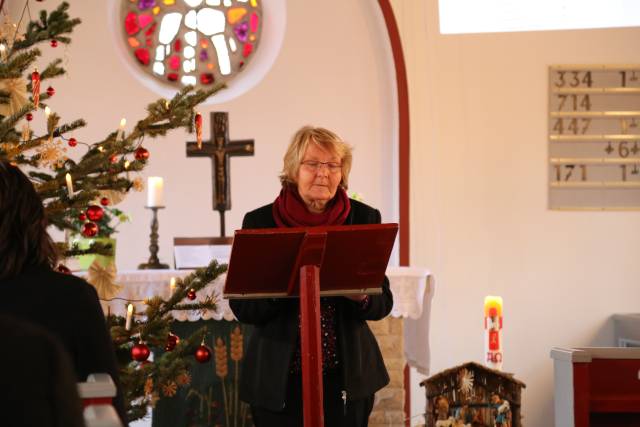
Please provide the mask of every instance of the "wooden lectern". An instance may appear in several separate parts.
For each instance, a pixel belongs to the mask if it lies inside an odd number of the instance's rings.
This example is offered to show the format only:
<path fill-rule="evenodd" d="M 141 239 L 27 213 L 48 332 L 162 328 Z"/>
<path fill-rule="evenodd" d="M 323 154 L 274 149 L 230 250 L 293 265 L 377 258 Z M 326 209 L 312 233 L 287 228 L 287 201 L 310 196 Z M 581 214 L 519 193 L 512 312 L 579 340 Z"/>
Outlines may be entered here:
<path fill-rule="evenodd" d="M 235 234 L 224 292 L 224 298 L 300 297 L 303 403 L 304 427 L 323 427 L 323 399 L 320 315 L 320 296 L 336 296 L 354 294 L 379 294 L 388 262 L 398 229 L 398 224 L 374 224 L 302 228 L 285 228 L 238 230 Z"/>

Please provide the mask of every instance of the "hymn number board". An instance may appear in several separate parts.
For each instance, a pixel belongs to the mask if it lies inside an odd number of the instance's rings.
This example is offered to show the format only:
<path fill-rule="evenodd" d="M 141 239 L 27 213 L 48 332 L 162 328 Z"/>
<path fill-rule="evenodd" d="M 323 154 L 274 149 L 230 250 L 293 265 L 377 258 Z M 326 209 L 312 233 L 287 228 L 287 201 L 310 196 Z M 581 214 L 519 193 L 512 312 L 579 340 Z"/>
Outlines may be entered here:
<path fill-rule="evenodd" d="M 549 67 L 549 205 L 551 209 L 566 210 L 640 210 L 640 65 L 560 65 Z"/>

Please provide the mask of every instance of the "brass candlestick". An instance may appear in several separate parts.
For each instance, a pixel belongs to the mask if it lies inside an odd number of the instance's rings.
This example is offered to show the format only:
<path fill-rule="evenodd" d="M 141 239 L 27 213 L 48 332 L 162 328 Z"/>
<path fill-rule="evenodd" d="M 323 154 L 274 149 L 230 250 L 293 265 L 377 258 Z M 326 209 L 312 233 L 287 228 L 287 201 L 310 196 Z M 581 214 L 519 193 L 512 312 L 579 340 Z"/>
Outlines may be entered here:
<path fill-rule="evenodd" d="M 138 268 L 141 269 L 167 269 L 170 267 L 166 264 L 162 264 L 159 260 L 157 254 L 159 250 L 159 246 L 158 241 L 159 236 L 158 231 L 159 225 L 157 217 L 157 211 L 160 209 L 164 209 L 164 206 L 147 206 L 146 209 L 152 210 L 153 214 L 151 225 L 150 243 L 149 248 L 150 252 L 150 256 L 148 262 L 139 265 Z"/>

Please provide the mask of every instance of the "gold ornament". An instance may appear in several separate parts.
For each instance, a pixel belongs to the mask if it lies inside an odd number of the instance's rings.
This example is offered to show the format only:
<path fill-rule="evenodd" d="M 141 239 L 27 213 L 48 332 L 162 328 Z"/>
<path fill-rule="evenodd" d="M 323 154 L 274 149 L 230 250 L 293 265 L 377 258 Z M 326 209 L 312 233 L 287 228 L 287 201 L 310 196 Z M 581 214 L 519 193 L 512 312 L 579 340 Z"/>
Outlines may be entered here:
<path fill-rule="evenodd" d="M 137 177 L 132 181 L 134 190 L 138 192 L 142 192 L 144 189 L 144 184 L 142 178 L 138 177 Z"/>
<path fill-rule="evenodd" d="M 37 150 L 38 154 L 39 154 L 41 163 L 45 166 L 59 165 L 65 162 L 69 158 L 63 154 L 67 151 L 60 139 L 54 141 L 53 138 L 50 137 L 47 142 L 43 143 Z"/>
<path fill-rule="evenodd" d="M 177 391 L 177 385 L 174 381 L 170 381 L 164 385 L 162 389 L 164 395 L 168 397 L 174 397 Z"/>
<path fill-rule="evenodd" d="M 23 33 L 19 29 L 17 25 L 13 23 L 9 15 L 5 15 L 4 21 L 0 26 L 0 39 L 4 41 L 8 49 L 11 50 L 13 46 L 14 41 L 23 41 L 25 37 Z"/>
<path fill-rule="evenodd" d="M 5 91 L 9 94 L 8 104 L 0 104 L 0 114 L 4 116 L 9 116 L 14 114 L 19 111 L 22 107 L 28 103 L 27 87 L 27 83 L 25 79 L 21 77 L 16 78 L 4 79 L 0 80 L 0 90 Z"/>
<path fill-rule="evenodd" d="M 112 299 L 122 288 L 122 286 L 115 283 L 116 275 L 116 270 L 115 263 L 109 263 L 105 268 L 96 258 L 89 268 L 87 281 L 95 287 L 100 298 L 103 299 Z"/>

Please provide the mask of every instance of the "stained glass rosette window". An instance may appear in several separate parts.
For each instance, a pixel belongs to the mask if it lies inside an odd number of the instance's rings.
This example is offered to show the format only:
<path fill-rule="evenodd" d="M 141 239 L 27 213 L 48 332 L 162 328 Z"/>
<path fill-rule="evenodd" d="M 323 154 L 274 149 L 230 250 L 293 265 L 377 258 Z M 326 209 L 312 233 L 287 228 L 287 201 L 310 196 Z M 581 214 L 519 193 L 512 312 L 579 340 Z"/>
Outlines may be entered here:
<path fill-rule="evenodd" d="M 120 13 L 123 36 L 130 54 L 143 70 L 163 83 L 179 87 L 184 85 L 209 86 L 215 83 L 227 82 L 244 69 L 257 51 L 262 29 L 262 9 L 259 0 L 122 0 Z"/>

